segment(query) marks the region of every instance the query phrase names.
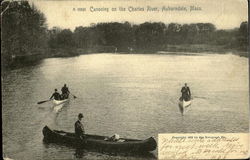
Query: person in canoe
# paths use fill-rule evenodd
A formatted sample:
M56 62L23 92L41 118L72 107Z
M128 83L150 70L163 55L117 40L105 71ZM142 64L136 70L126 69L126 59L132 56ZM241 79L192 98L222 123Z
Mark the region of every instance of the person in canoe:
M62 99L67 99L70 93L70 92L67 86L66 85L65 83L61 90L62 92L62 97L61 95Z
M84 114L80 113L79 112L78 119L75 123L75 134L77 138L84 139L84 136L85 132L83 124L82 125L81 121L83 117L83 115Z
M50 98L50 99L54 98L56 100L61 100L61 96L58 92L56 88L55 90L51 97Z
M188 101L191 99L191 94L190 89L187 85L187 83L184 84L186 85L182 87L181 91L182 95L181 100L185 99L183 100Z

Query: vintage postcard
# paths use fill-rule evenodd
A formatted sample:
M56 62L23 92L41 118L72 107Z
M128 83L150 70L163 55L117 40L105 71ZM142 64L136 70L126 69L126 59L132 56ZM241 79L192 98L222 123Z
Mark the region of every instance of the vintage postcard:
M249 75L248 42L248 0L92 0L4 0L1 4L1 34L2 132L3 158L13 160L68 160L73 159L86 160L147 160L158 159L162 160L173 159L249 159Z

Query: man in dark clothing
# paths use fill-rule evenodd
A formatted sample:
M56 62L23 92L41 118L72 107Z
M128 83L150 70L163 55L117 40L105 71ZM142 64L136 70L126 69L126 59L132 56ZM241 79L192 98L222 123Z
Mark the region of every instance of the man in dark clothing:
M191 98L191 93L189 87L188 88L187 84L186 82L184 88L183 86L181 90L182 96L181 98L185 100L186 101L190 100Z
M50 99L54 98L56 100L60 100L61 98L60 94L56 91L58 90L56 88L55 91L50 98Z
M66 85L65 83L61 90L62 92L62 97L63 99L67 99L68 97L70 92L69 91L68 87Z
M75 134L77 138L84 139L84 135L85 133L83 123L82 125L81 121L83 117L83 115L84 114L80 113L79 112L78 119L75 123Z

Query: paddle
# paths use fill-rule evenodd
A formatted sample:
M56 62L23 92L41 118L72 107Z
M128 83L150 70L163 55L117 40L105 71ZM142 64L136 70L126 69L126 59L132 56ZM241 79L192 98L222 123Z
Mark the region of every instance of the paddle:
M193 95L192 99L195 98L208 99L206 97L194 96Z
M51 99L47 100L37 102L37 104L40 104L53 100Z
M74 98L78 98L76 96L71 93L70 93Z

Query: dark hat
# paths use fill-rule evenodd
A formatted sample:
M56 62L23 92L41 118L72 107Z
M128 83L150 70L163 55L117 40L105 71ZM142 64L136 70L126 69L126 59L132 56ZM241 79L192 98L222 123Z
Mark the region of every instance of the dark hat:
M83 114L81 113L79 113L78 116L78 118L83 118Z

